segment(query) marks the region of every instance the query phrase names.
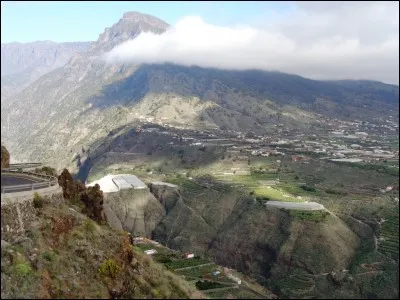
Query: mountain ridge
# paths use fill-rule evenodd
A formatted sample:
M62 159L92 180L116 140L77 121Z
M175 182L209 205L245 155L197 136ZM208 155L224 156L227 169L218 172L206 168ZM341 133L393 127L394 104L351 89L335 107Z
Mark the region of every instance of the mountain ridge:
M44 75L18 95L2 103L1 124L5 140L16 157L32 160L45 160L55 153L60 169L68 164L66 149L79 149L83 144L89 146L97 139L105 138L109 131L134 121L130 115L135 114L156 118L169 118L168 124L183 124L190 127L224 128L239 131L270 132L274 124L282 123L289 128L305 130L311 126L323 127L326 118L359 119L383 118L389 110L398 111L398 86L369 81L321 81L308 79L298 75L257 70L230 71L213 68L187 67L170 64L112 64L108 64L101 59L101 55L119 44L136 37L142 32L149 31L159 34L168 29L168 24L155 17L134 12L128 12L114 25L104 30L88 51L74 54L64 66ZM51 150L42 148L40 144L51 145ZM33 146L30 150L25 146L28 142Z

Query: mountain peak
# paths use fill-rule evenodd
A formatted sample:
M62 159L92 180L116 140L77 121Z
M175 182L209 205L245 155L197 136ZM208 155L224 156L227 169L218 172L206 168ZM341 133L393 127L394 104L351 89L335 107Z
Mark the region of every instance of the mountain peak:
M136 12L126 12L120 20L110 28L106 28L104 32L100 36L97 42L103 49L107 51L119 44L129 39L133 39L143 32L151 32L159 34L162 33L167 29L169 25L165 22L153 16Z

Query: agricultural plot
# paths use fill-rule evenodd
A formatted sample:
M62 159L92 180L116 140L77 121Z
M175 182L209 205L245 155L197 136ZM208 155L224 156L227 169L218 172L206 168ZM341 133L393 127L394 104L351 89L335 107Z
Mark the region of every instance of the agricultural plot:
M300 202L303 200L298 199L293 195L282 189L280 187L268 185L264 185L261 183L277 179L275 174L272 178L269 174L251 174L253 175L241 176L223 176L220 180L226 183L230 182L233 185L244 188L247 192L252 193L256 196L264 198L266 200L293 201Z
M315 286L315 280L313 275L302 272L294 272L294 274L287 278L280 281L280 287L283 295L291 297L303 297L313 290Z
M265 299L265 297L262 297L248 290L243 289L239 287L240 288L234 289L225 290L209 291L204 291L206 295L213 299Z
M171 261L164 264L168 269L170 269L174 270L183 268L199 266L200 265L210 263L208 260L199 258L194 258L192 259L183 259Z
M152 255L153 259L161 263L172 261L174 259L180 258L180 255L169 249L165 247L148 244L139 244L134 246L142 252L146 251L147 250L155 249L158 253Z
M224 273L221 267L215 264L210 264L212 265L208 265L196 267L188 269L180 270L175 271L177 274L185 276L186 281L187 280L204 279L213 281L217 281L222 283L233 284L237 284L233 280L227 277ZM212 273L216 271L217 271L221 272L218 274L214 274Z
M173 179L168 181L172 183L176 184L181 187L182 193L184 197L192 198L197 196L205 191L205 188L201 185L193 181L184 179Z
M264 198L268 198L268 200L286 201L295 202L304 202L300 199L298 199L294 196L275 187L255 187L253 190L255 196L264 197Z
M212 272L218 270L218 266L216 264L212 264L210 265L202 266L194 268L181 270L177 270L176 272L177 274L185 276L185 279L191 281L189 280L194 280L199 278L203 278L207 279L212 276Z
M395 260L399 259L399 216L393 216L383 223L381 229L381 237L384 239L380 243L378 248L380 252L389 257Z

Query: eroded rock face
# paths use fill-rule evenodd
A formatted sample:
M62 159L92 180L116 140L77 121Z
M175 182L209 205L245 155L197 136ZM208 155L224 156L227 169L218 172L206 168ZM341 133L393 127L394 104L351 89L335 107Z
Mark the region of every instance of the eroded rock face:
M8 168L10 163L10 155L8 151L5 146L2 145L1 148L1 168Z
M145 237L152 238L152 233L164 217L166 215L165 210L161 203L146 189L140 189L138 190L132 189L111 193L106 193L104 199L104 209L108 224L115 229L122 229L134 235L147 236Z
M166 185L156 184L151 183L147 186L149 186L150 191L160 202L164 207L167 213L174 207L178 199L182 198L181 197L178 187L174 187Z

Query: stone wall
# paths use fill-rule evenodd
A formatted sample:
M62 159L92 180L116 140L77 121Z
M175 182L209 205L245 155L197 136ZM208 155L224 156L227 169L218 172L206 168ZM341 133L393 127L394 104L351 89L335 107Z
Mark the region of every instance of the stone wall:
M36 220L37 216L37 212L33 205L33 198L31 199L24 199L24 201L2 202L1 209L1 235L3 240L10 242L14 241L19 237L25 234L26 229L28 229L30 223ZM62 194L58 193L50 196L50 201L54 202L58 202L63 201Z

